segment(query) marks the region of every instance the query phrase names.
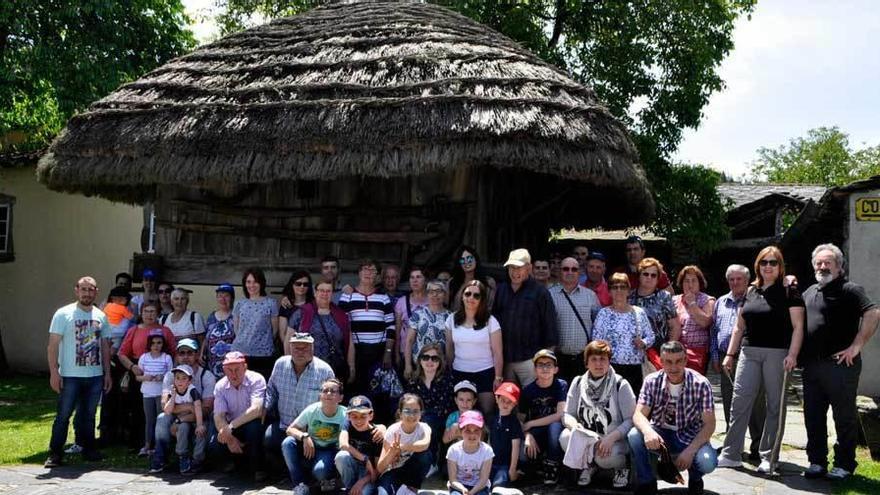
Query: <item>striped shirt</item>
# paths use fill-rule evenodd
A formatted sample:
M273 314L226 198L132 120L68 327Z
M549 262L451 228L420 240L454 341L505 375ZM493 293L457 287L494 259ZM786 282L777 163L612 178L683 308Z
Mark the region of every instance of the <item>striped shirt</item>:
M684 386L675 404L677 429L675 433L679 441L687 445L694 439L702 428L703 424L702 413L708 411L714 411L712 388L709 381L697 372L686 368L685 373ZM646 376L637 403L651 408L649 418L651 424L660 427L664 424L664 414L667 404L671 399L667 384L666 373L662 370Z
M711 337L711 341L709 349L710 353L710 359L713 361L719 361L722 356L726 355L729 345L733 330L737 320L738 312L744 301L744 295L736 299L730 291L717 300L714 310L713 319L713 326L710 331Z
M393 340L395 336L395 315L393 305L388 295L376 293L365 295L355 290L350 294L344 294L340 297L339 308L348 314L351 322L351 333L354 344L381 344L390 339Z
M555 285L549 289L556 310L559 340L558 351L563 354L570 355L580 355L590 340L589 336L592 332L592 323L601 307L596 295L593 290L577 285L571 293L567 293L572 303L571 305L562 292L566 289L561 285ZM577 315L572 308L572 304L577 310Z

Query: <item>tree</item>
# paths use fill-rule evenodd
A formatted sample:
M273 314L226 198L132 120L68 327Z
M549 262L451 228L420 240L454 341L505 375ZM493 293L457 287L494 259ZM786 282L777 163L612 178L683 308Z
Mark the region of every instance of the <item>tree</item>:
M742 15L750 15L757 0L734 0L699 2L687 0L543 0L524 2L493 0L436 0L438 4L444 5L509 36L547 61L568 71L575 80L592 86L611 112L632 128L658 207L658 214L650 229L658 233L688 232L697 244L690 246L699 251L711 250L726 238L715 226L723 225L723 208L711 207L694 216L693 204L681 203L678 199L689 196L699 204L721 206L715 187L707 187L713 176L708 169L687 170L684 166L672 167L666 158L678 147L684 128L694 128L698 125L709 96L725 86L717 72L720 63L733 47L732 36L735 20ZM324 2L312 0L219 0L218 23L224 33L236 31L251 24L254 18L274 18L303 12ZM717 217L707 219L705 215L719 213Z
M818 184L830 187L841 185L880 174L880 145L857 150L853 150L849 142L849 136L835 127L821 127L809 130L806 136L791 139L788 144L774 149L763 147L757 150L758 157L752 164L752 179L777 183L797 183Z
M180 0L75 1L65 0L16 0L11 2L0 2L0 152L37 149L45 146L72 114L109 93L122 83L135 78L164 62L189 50L196 44L187 27L189 23Z

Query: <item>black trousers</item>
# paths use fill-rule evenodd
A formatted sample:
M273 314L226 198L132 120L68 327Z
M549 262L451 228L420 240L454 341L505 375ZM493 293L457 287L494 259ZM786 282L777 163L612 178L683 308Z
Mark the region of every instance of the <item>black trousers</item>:
M638 397L643 383L642 365L616 364L612 363L615 373L626 379L631 386L636 397Z
M857 466L855 455L858 433L858 420L856 404L856 396L862 364L860 355L851 366L836 363L836 359L828 358L811 360L805 364L803 374L804 416L807 433L807 454L810 463L826 467L828 454L827 413L829 405L832 409L837 437L834 446L834 465L853 473Z
M584 364L583 353L575 354L568 354L556 353L559 370L557 377L565 380L569 385L575 377L581 376L586 372L586 368Z

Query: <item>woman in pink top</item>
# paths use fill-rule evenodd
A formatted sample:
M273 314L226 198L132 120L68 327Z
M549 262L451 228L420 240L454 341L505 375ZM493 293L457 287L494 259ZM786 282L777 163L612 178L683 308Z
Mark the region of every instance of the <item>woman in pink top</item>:
M687 366L705 375L709 354L710 335L715 299L703 292L707 285L706 280L700 268L694 265L688 265L681 269L677 277L677 284L683 293L672 297L682 330L680 340L687 352Z

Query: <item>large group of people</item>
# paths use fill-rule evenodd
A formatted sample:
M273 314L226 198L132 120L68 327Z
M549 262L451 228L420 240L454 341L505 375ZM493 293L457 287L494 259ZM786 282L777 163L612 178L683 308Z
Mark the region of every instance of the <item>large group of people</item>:
M143 271L143 292L131 297L131 276L120 274L104 305L99 303L96 279L82 276L74 286L76 301L58 310L52 319L48 349L51 388L60 394L46 467L60 466L66 453L80 452L86 460L100 459L99 445L122 441L139 450L152 474L174 469L187 476L208 468L241 472L263 481L274 469L289 476L296 495L305 495L317 483L326 491L341 487L357 495L405 495L418 491L426 477L448 476L448 490L471 495L516 485L523 472L555 485L562 472L572 472L578 486L589 486L599 474L616 487L634 486L636 493L656 493L658 476L671 481L687 470L689 493L703 493L703 477L718 467L741 467L746 428L752 440L748 456L759 461L758 472L773 473L784 428L786 380L795 367L802 366L809 463L804 476L842 479L854 472L857 431L855 400L863 347L877 328L880 312L861 287L845 279L843 253L833 244L818 245L812 255L816 282L801 294L796 280L786 276L783 253L772 245L757 253L752 282L747 266L731 265L724 274L731 290L716 300L706 293L707 280L699 266L685 266L672 278L659 260L646 256L643 240L633 236L625 242L626 264L607 275L605 255L579 244L568 258L557 254L534 262L527 249L514 249L505 263L508 279L499 282L487 274L474 248L461 246L449 271L410 267L407 292L400 288L401 268L365 260L358 264L356 285L340 284L338 258L323 258L318 281L306 270L294 271L278 299L268 296L266 275L257 267L244 271L240 299L229 282L216 287L216 308L205 317L189 308L189 291L158 279L152 270ZM728 429L723 447L717 452L710 443L715 427L713 391L705 375L711 370L722 374L722 404ZM826 413L832 407L837 434L833 468L828 470ZM65 450L69 420L76 410L74 446ZM95 415L101 402L100 439L95 438ZM659 457L656 473L650 459Z

